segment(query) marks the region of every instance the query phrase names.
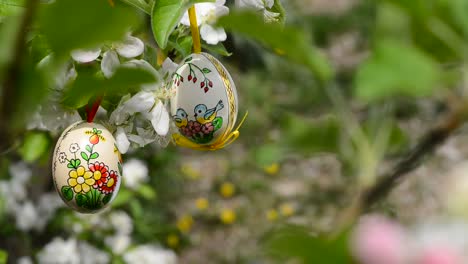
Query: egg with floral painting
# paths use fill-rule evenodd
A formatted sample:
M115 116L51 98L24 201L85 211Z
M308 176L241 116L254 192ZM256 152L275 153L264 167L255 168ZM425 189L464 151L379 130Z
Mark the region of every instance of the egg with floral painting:
M178 129L179 134L175 136L176 142L184 146L203 146L208 147L218 145L227 140L231 131L234 127L237 118L238 108L238 99L235 85L232 78L224 66L214 57L206 53L200 53L198 54L192 54L185 58L173 75L172 80L172 86L175 91L175 95L171 100L171 114Z
M110 132L103 126L99 124L80 121L68 127L58 139L54 152L52 164L52 170L53 180L57 191L65 203L74 210L84 213L94 213L100 211L110 204L117 194L121 183L122 171L122 161L120 153L117 148L115 140Z

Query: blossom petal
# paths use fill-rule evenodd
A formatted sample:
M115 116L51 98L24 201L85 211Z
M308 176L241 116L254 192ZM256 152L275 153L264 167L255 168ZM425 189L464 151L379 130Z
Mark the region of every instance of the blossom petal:
M88 63L93 61L97 59L99 56L101 52L101 49L99 48L95 49L87 50L75 50L71 52L71 57L76 61L80 63Z
M88 179L92 177L93 175L93 173L91 171L87 171L85 172L83 177L86 179Z
M212 45L216 45L218 42L226 40L227 36L223 28L213 28L211 25L205 24L200 28L200 33L203 40L205 40L208 44Z
M72 187L77 185L77 180L74 178L70 178L68 179L68 183L71 187L72 185Z
M130 146L130 141L129 141L124 129L122 127L118 127L116 132L115 133L115 138L117 147L122 154L125 154L128 150Z
M86 179L85 182L86 184L90 186L95 184L95 180L91 178L90 179Z
M165 59L162 65L162 73L164 77L169 76L170 76L177 70L178 66L176 63L174 63L169 57Z
M152 115L151 122L157 134L161 136L165 136L168 132L169 128L169 123L170 121L168 112L164 105L160 100L152 110L151 115Z
M77 178L78 177L77 172L78 171L73 170L69 172L69 176L72 178Z
M77 184L74 188L74 191L77 193L81 192L82 188L82 185L81 184Z
M80 176L84 174L85 172L85 168L82 166L81 166L77 168L77 175Z
M120 62L118 56L116 52L112 50L108 50L110 51L105 52L101 63L101 69L103 73L106 78L110 78L115 72L115 71L120 64Z
M84 191L85 193L89 191L90 190L90 186L86 184L82 184L83 193Z
M133 58L139 56L143 53L144 49L144 44L141 40L137 38L132 36L128 36L123 42L116 45L116 50L119 55L126 58Z

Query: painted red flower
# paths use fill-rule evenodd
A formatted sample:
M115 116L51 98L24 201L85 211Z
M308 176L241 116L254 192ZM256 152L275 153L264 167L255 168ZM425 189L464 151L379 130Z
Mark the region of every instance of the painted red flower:
M214 128L211 122L209 123L204 124L201 128L201 131L205 134L209 134L214 131Z
M118 175L116 171L111 170L107 178L107 180L105 184L100 188L100 191L105 194L108 194L113 192L118 182Z
M95 179L95 183L92 187L96 189L101 189L101 187L105 185L107 182L109 174L109 170L108 166L101 162L95 161L97 162L89 164L89 169L93 174L93 178Z

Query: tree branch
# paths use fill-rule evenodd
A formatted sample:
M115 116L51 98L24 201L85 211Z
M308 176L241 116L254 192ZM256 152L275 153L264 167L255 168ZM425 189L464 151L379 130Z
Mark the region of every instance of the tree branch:
M9 126L12 112L16 105L15 96L16 98L19 83L21 79L21 73L24 56L26 52L25 47L26 43L25 42L28 29L33 20L33 16L36 11L39 0L28 0L26 4L24 13L20 22L20 26L14 41L14 46L13 55L10 61L10 64L7 68L5 78L0 86L1 90L0 115L0 152L8 147L10 141Z

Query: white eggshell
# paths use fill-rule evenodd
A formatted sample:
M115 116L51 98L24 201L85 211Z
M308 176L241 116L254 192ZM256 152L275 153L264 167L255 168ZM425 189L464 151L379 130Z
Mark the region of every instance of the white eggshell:
M73 209L83 213L93 213L101 210L110 204L117 194L121 183L122 169L122 162L120 153L117 148L115 140L110 132L102 125L80 121L68 127L59 138L54 151L52 166L53 179L56 188L61 197L66 204Z
M236 88L231 76L223 65L214 57L206 53L191 54L182 62L174 74L172 80L172 86L176 92L174 97L171 100L171 114L176 124L179 129L179 133L198 145L211 145L231 131L235 124L237 118L238 108L238 100Z

